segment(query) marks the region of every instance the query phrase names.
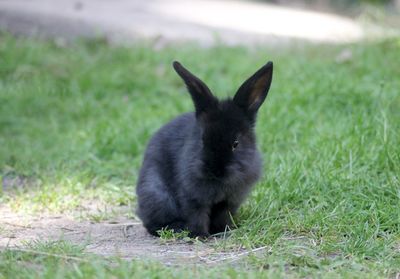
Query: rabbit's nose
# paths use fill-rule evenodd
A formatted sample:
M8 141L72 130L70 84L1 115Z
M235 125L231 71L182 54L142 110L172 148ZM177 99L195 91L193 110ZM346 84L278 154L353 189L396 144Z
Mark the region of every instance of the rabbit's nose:
M220 166L221 167L218 167L213 170L213 174L215 177L220 178L224 176L226 172L225 168Z
M218 169L214 171L214 174L218 177L219 177L223 176L224 172L221 168L221 170L219 169Z

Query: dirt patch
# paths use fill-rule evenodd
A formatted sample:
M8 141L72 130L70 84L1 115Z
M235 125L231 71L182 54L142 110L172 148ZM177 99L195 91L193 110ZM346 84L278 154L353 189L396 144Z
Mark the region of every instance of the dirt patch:
M218 245L223 240L215 238L204 242L197 241L191 242L183 241L166 241L152 236L147 233L140 222L124 217L114 218L95 223L85 220L80 220L70 215L53 215L49 214L33 215L19 214L4 206L0 206L0 251L6 248L24 248L27 242L38 240L64 240L76 245L84 246L86 252L108 257L113 256L118 256L124 259L147 259L156 260L168 265L195 264L216 264L226 262L234 262L254 252L239 248L222 251Z

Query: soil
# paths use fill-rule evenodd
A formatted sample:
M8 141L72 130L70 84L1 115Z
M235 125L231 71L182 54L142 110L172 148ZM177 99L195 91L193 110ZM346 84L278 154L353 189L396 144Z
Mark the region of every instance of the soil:
M168 265L207 264L213 265L225 262L233 262L243 258L253 252L239 247L227 250L221 250L221 239L213 238L206 241L163 240L148 234L140 222L126 217L116 217L98 222L92 222L75 216L85 216L85 211L78 214L42 214L30 215L17 213L6 206L0 204L0 251L6 249L27 249L32 241L52 241L63 240L84 247L84 251L107 257L117 256L127 260L136 259L147 260L155 260ZM123 212L126 208L115 208L112 212ZM261 248L255 252L265 250Z

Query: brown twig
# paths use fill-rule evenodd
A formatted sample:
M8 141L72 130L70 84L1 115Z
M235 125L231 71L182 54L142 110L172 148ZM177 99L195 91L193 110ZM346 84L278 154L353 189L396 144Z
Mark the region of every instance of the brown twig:
M16 224L8 222L0 222L3 224L11 226L24 228L28 229L32 229L33 227L30 225L24 225Z
M199 258L205 261L209 264L213 264L226 261L233 262L239 260L245 256L246 256L252 253L267 249L269 247L267 246L262 246L264 247L259 247L239 254L228 257L224 257L216 260L212 260L199 256ZM271 248L269 248L269 251L271 251Z

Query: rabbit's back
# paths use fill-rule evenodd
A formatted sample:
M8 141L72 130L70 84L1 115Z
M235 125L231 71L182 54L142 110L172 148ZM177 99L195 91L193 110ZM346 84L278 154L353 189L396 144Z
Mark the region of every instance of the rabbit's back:
M178 157L184 152L186 142L191 142L191 134L193 129L195 129L195 117L193 113L186 113L174 119L170 122L159 129L151 139L147 147L136 190L138 199L138 215L151 233L151 226L158 227L173 223L180 214L179 201L177 198L177 194L179 186L179 181L178 181L181 163Z
M146 164L159 164L159 166L165 168L166 172L171 173L171 166L172 170L176 165L176 157L181 151L185 143L191 136L191 132L195 127L195 118L194 113L185 113L169 122L169 123L160 128L150 140L145 153L142 171L146 171Z

